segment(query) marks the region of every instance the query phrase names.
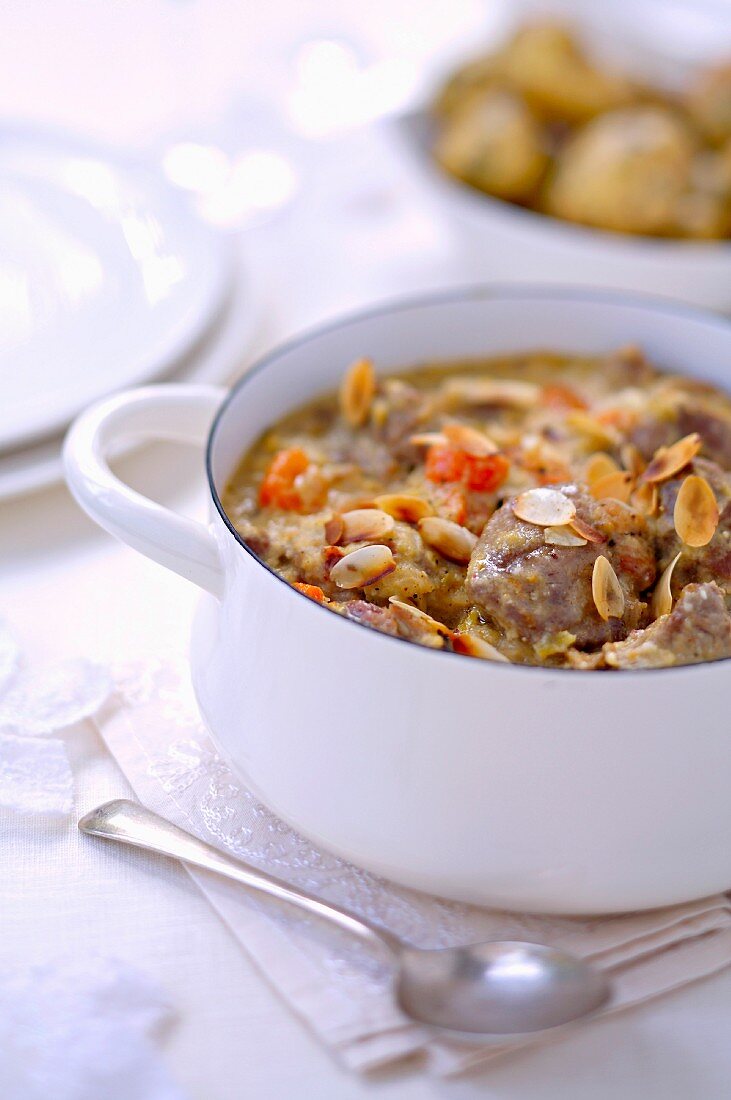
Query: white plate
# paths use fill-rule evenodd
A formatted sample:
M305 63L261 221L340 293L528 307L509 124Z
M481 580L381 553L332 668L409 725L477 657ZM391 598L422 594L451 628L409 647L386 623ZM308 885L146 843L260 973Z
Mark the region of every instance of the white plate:
M168 380L212 383L227 382L240 373L255 335L260 312L259 303L252 288L252 282L242 264L239 269L217 327L204 344L179 364L177 369L170 373ZM30 447L0 455L0 500L13 499L42 489L63 480L61 452L64 437L61 433Z
M80 409L106 392L160 376L206 332L223 306L231 272L229 240L199 220L184 198L152 170L70 137L5 126L0 133L0 347L0 451L28 444L63 429Z

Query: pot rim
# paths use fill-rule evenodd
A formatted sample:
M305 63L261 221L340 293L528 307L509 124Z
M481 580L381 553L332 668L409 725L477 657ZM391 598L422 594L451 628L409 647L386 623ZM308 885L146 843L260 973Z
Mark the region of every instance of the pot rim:
M585 301L612 305L639 306L661 314L683 317L727 330L731 337L731 318L659 295L565 285L490 283L479 283L391 298L370 306L353 310L311 327L280 343L257 359L229 390L217 411L209 430L205 451L205 467L208 486L216 510L225 527L237 543L257 564L288 589L293 597L303 600L315 611L325 613L346 626L375 633L384 641L408 645L431 658L456 658L464 662L470 660L463 655L446 650L436 651L403 638L382 633L366 625L336 614L296 589L252 550L236 529L221 501L213 475L213 452L219 427L235 396L256 376L273 366L281 356L329 332L353 323L419 307L465 301L477 301L514 298L526 300L559 298L564 301ZM543 673L580 676L583 680L609 674L607 670L586 670L517 664L471 659L471 664L523 675ZM618 670L622 682L658 674L693 675L710 666L721 666L731 661L729 657L700 663L662 668Z

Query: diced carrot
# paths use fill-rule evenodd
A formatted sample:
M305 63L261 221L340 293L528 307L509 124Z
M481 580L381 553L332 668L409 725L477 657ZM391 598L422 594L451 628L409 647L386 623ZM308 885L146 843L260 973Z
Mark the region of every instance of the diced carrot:
M505 480L509 470L510 464L507 458L499 453L487 456L467 456L466 484L469 489L476 491L490 492L498 488Z
M319 603L323 603L326 602L326 596L322 589L318 586L306 583L296 582L292 586L309 598Z
M501 454L482 456L473 455L448 444L434 444L427 453L425 467L426 477L435 483L463 483L469 490L489 492L499 487L506 478L509 468L509 461Z
M425 474L429 480L439 483L457 482L461 481L466 469L468 455L464 451L445 443L436 443L430 447L426 455Z
M571 387L561 384L548 384L543 387L541 396L543 405L550 408L586 410L589 406Z
M260 488L259 502L262 507L273 506L283 510L298 511L302 509L302 501L294 486L296 477L305 471L311 462L302 448L295 447L281 450L274 457L266 473Z

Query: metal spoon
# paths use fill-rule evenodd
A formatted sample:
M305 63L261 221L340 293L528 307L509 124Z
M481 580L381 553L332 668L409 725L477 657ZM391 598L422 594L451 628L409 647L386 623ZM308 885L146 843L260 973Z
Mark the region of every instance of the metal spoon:
M326 902L231 857L134 802L122 799L109 802L86 814L78 824L83 832L164 854L227 877L333 923L372 947L387 948L395 964L394 991L400 1008L411 1020L467 1038L505 1040L565 1025L598 1010L609 1000L610 986L605 976L574 956L543 945L513 941L487 942L452 948L420 949L407 945L387 931L346 910Z

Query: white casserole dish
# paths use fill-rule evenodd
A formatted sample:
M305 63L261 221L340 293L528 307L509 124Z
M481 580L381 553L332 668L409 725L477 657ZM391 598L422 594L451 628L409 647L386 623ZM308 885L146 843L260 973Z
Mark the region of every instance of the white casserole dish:
M399 150L410 161L416 184L422 187L436 214L446 216L455 231L472 278L505 281L583 285L659 294L720 311L731 311L731 241L666 240L605 231L550 217L485 194L448 174L436 163L431 152L433 129L430 117L430 101L438 86L435 80L431 94L423 97L416 107L388 121L388 129ZM526 0L521 4L499 5L486 22L498 25L503 37L526 19L552 17L573 27L592 52L641 81L673 90L687 83L701 67L727 60L731 53L731 20L727 4L704 0L637 0L632 4L590 4L567 0L536 4ZM491 48L487 32L484 41L472 37L443 69L442 79L472 56Z
M243 451L280 415L339 382L345 365L366 354L385 372L430 359L488 355L539 347L597 354L634 340L659 366L731 386L731 323L713 315L651 299L563 289L480 288L383 306L305 335L267 355L227 396L211 387L169 385L135 390L108 398L82 415L70 432L65 449L67 480L78 501L102 527L204 589L192 634L192 674L202 712L221 750L250 787L285 820L330 850L389 878L439 894L478 903L547 912L604 912L667 905L731 886L731 739L725 714L730 668L728 661L671 670L627 672L587 672L516 667L436 652L374 632L316 605L268 570L236 536L217 497ZM135 493L111 475L105 457L122 436L208 440L209 525L179 517Z
M426 109L398 116L390 124L439 215L445 214L455 229L470 271L477 277L520 282L539 280L545 283L564 284L569 281L588 286L642 292L647 291L708 308L731 311L731 240L701 241L650 238L595 229L545 215L484 193L449 175L431 156L432 125Z

